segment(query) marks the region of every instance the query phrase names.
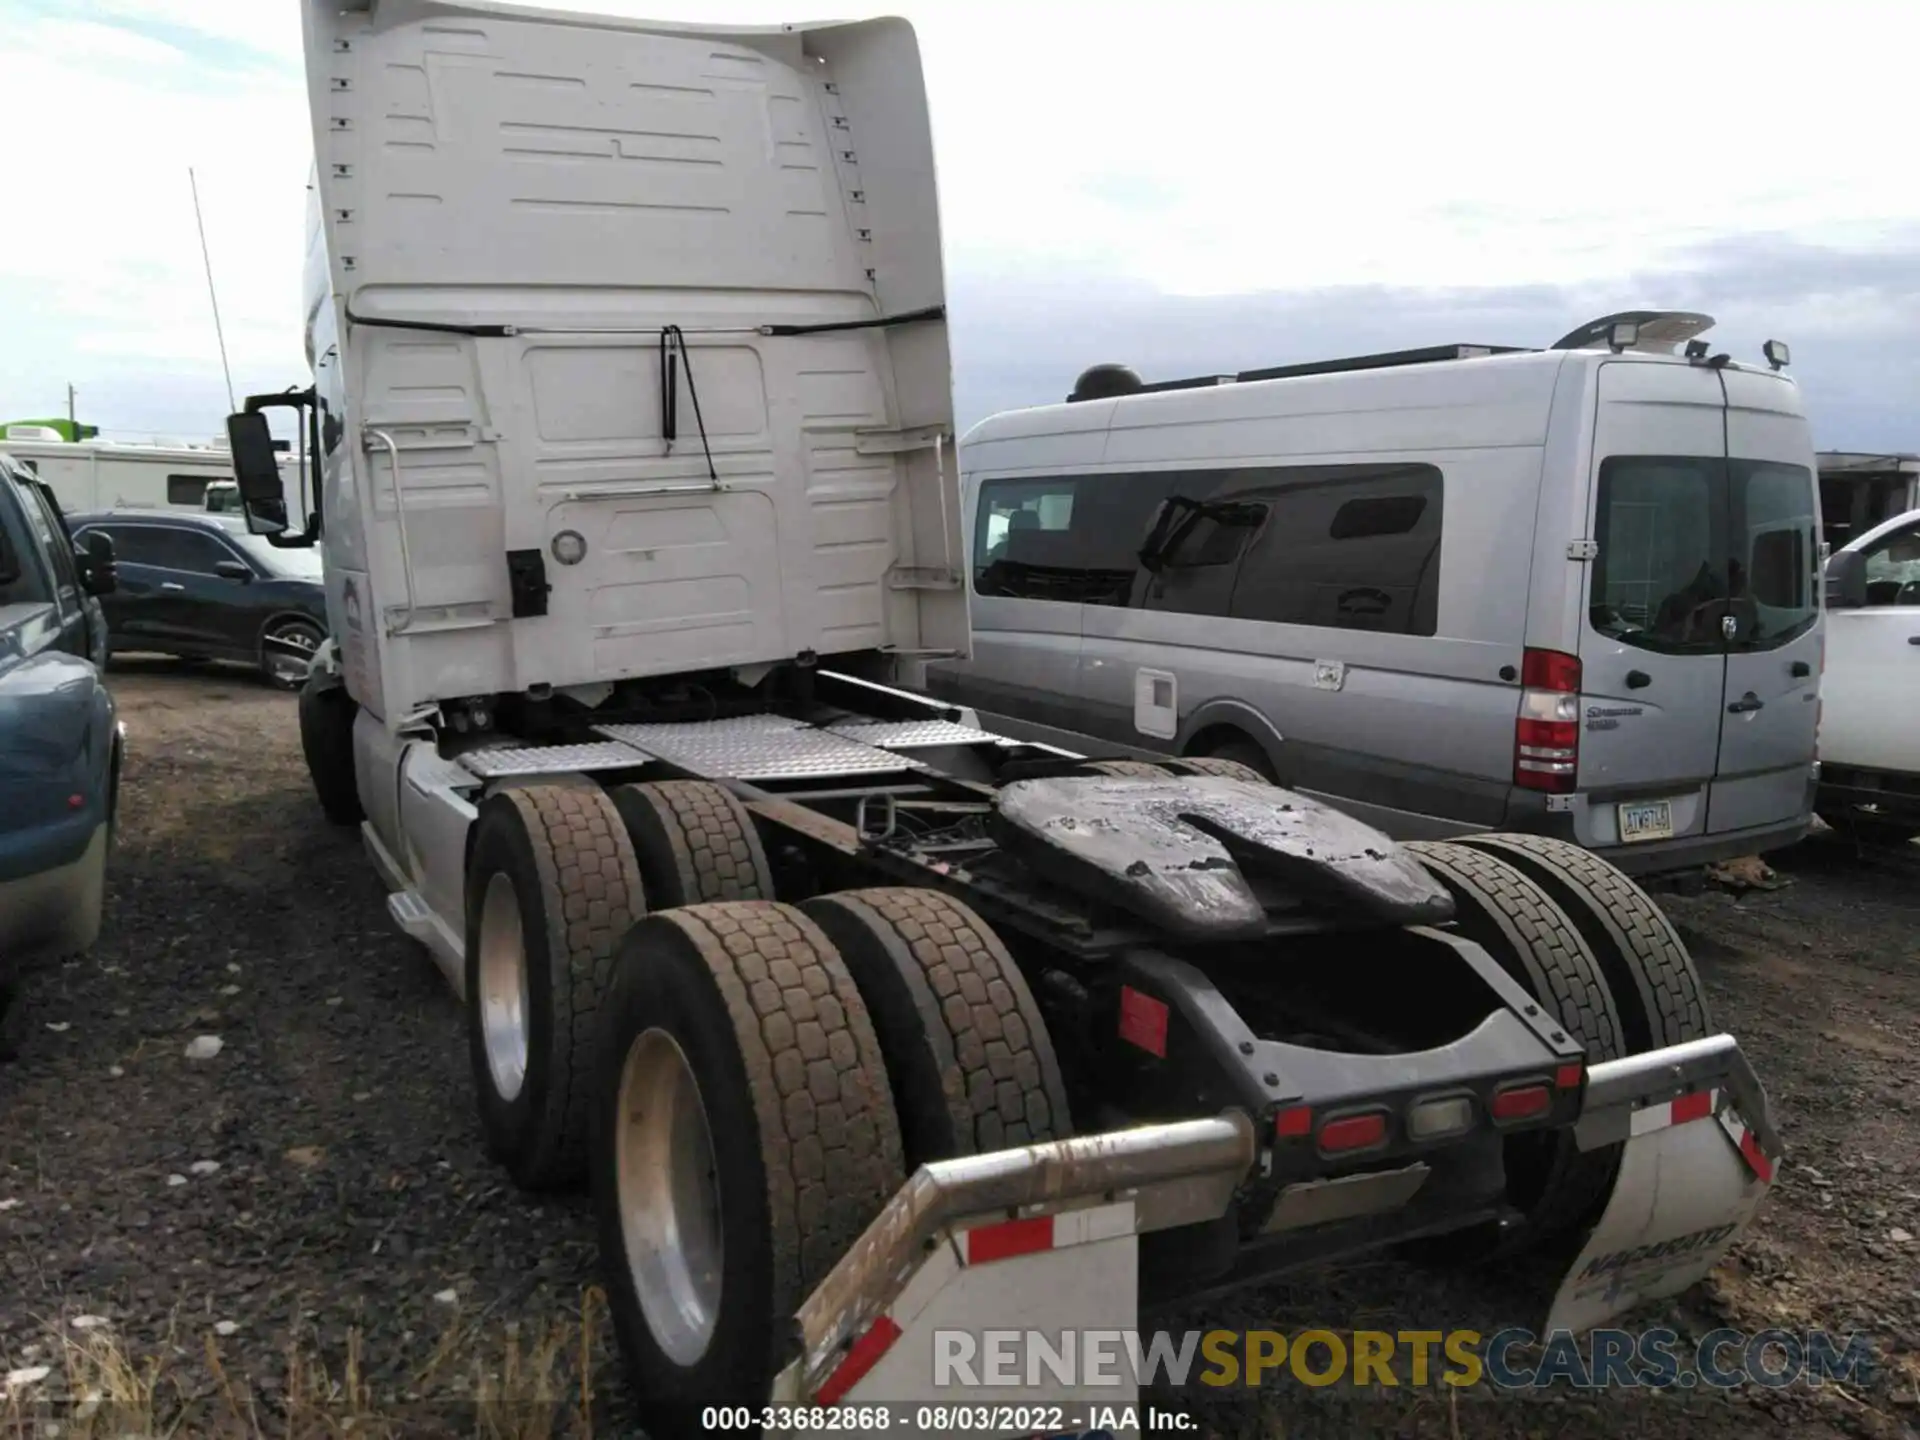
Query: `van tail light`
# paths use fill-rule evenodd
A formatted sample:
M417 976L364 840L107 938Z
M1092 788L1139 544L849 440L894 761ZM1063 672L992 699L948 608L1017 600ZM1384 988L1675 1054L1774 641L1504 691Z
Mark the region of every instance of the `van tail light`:
M1544 793L1570 793L1575 789L1578 758L1580 659L1555 651L1529 649L1524 652L1522 672L1523 687L1516 724L1513 780L1517 787Z

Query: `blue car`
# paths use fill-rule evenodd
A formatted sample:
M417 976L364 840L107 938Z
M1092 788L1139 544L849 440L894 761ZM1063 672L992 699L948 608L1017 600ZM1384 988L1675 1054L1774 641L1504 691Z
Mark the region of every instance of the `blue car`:
M115 820L124 735L103 677L108 628L98 597L113 591L115 578L111 541L102 536L78 551L51 490L14 461L0 455L0 797L0 1052L5 1052L7 1025L22 980L37 961L86 950L98 935L107 856Z

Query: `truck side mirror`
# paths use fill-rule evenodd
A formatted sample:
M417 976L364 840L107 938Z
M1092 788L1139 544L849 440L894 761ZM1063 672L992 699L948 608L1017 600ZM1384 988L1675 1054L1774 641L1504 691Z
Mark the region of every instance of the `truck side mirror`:
M1865 557L1862 552L1842 550L1833 554L1827 562L1824 573L1826 605L1828 609L1849 609L1865 607L1868 602Z
M282 534L289 528L282 478L271 432L265 415L250 410L230 415L227 422L229 446L243 511L251 533L267 536Z
M113 542L110 536L100 530L89 531L84 538L84 554L81 558L81 576L84 588L88 594L98 597L114 593L117 588L117 568Z

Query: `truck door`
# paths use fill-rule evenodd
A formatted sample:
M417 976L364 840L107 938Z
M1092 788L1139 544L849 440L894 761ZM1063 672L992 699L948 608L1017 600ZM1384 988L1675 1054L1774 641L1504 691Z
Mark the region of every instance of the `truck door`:
M1590 799L1583 844L1606 845L1703 833L1708 823L1708 790L1717 765L1727 661L1721 621L1728 605L1725 408L1718 376L1705 368L1625 360L1599 367L1591 492L1591 535L1599 547L1590 567L1587 621L1582 631L1579 778Z
M1864 544L1868 604L1863 608L1830 610L1825 617L1826 665L1820 684L1822 698L1821 755L1830 765L1920 775L1920 619L1920 518L1913 518Z
M1794 386L1773 374L1722 370L1727 399L1728 483L1728 569L1733 607L1717 771L1710 795L1708 829L1719 833L1790 822L1809 813L1818 703L1821 633L1817 485L1811 439Z

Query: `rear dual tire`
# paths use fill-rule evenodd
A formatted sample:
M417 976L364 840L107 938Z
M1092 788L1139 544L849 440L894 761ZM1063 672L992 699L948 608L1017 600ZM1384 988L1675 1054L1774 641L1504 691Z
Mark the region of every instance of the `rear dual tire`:
M599 1011L614 974L616 948L646 907L644 889L627 832L612 801L597 788L544 785L500 792L482 802L466 880L465 992L470 1060L488 1149L524 1190L546 1190L570 1184L584 1174L596 1054L603 1030Z
M1444 843L1418 842L1406 845L1453 895L1460 932L1483 946L1585 1050L1588 1065L1700 1038L1712 1033L1703 989L1680 938L1652 900L1624 873L1586 850L1561 841L1526 835L1479 834ZM1510 1200L1525 1218L1498 1246L1500 1253L1517 1254L1546 1244L1595 1221L1617 1173L1621 1146L1579 1152L1570 1130L1548 1135L1517 1135L1505 1142Z
M905 1180L900 1132L877 1037L858 988L830 940L800 910L767 902L699 904L654 915L634 926L621 944L604 1016L605 1060L598 1085L592 1162L596 1216L613 1320L650 1434L691 1435L708 1404L759 1404L786 1356L787 1326L800 1302L840 1259Z

